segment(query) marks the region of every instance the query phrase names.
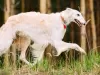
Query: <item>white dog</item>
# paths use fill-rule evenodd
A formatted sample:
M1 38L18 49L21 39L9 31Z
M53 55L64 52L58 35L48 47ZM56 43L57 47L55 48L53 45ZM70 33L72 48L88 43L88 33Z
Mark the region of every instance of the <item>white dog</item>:
M78 24L79 26L84 25L85 25L86 22L79 11L69 8L67 8L67 9L59 13L46 14L42 14L38 12L31 12L23 13L9 17L6 23L1 27L0 32L0 55L6 52L12 44L13 41L15 44L20 45L21 51L20 59L26 63L29 64L31 64L26 60L25 55L27 48L30 44L31 40L32 41L35 43L30 46L33 48L32 53L36 58L35 59L33 65L35 64L42 59L45 49L48 45L49 44L56 48L57 54L56 52L55 56L59 56L62 52L67 51L71 49L76 49L74 50L80 51L80 52L85 54L85 51L80 47L76 44L72 43L67 43L63 41L62 40L66 31L66 26L69 25L70 22L74 22ZM17 38L16 34L20 36L19 37L21 39L19 42L18 36ZM20 46L16 46L18 47Z

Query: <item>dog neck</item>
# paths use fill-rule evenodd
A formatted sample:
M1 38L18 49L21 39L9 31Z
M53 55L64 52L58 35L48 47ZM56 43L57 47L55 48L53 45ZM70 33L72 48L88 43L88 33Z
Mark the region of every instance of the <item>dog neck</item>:
M60 16L63 23L64 30L65 29L67 28L66 22L67 23L62 16Z

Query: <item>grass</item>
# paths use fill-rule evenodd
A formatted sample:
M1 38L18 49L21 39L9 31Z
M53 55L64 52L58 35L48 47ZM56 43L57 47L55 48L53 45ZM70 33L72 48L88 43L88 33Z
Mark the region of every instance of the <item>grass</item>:
M13 70L12 70L10 66L8 68L4 68L0 69L0 75L100 75L100 54L98 53L94 54L92 51L91 53L85 56L84 55L84 60L80 62L79 60L74 60L73 58L70 62L68 61L66 62L65 60L61 59L55 63L53 60L52 63L50 61L49 63L47 59L45 59L41 62L40 62L36 65L34 67L30 67L26 65L24 65L20 68Z

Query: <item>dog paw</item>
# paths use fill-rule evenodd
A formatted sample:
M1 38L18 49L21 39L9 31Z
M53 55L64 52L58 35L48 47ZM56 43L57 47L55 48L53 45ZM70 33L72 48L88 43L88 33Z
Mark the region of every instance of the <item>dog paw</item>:
M52 55L55 56L58 54L57 50L53 49L52 51Z
M86 55L86 51L85 50L81 48L80 51L82 54Z

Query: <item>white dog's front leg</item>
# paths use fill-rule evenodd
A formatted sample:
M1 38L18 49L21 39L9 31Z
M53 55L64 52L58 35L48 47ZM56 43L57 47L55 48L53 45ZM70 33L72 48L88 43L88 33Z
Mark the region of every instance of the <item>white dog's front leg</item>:
M57 51L57 55L54 56L59 56L62 52L67 51L71 50L69 49L74 49L84 54L86 54L85 50L84 50L78 45L74 43L68 43L61 41L56 41L55 40L54 45Z

